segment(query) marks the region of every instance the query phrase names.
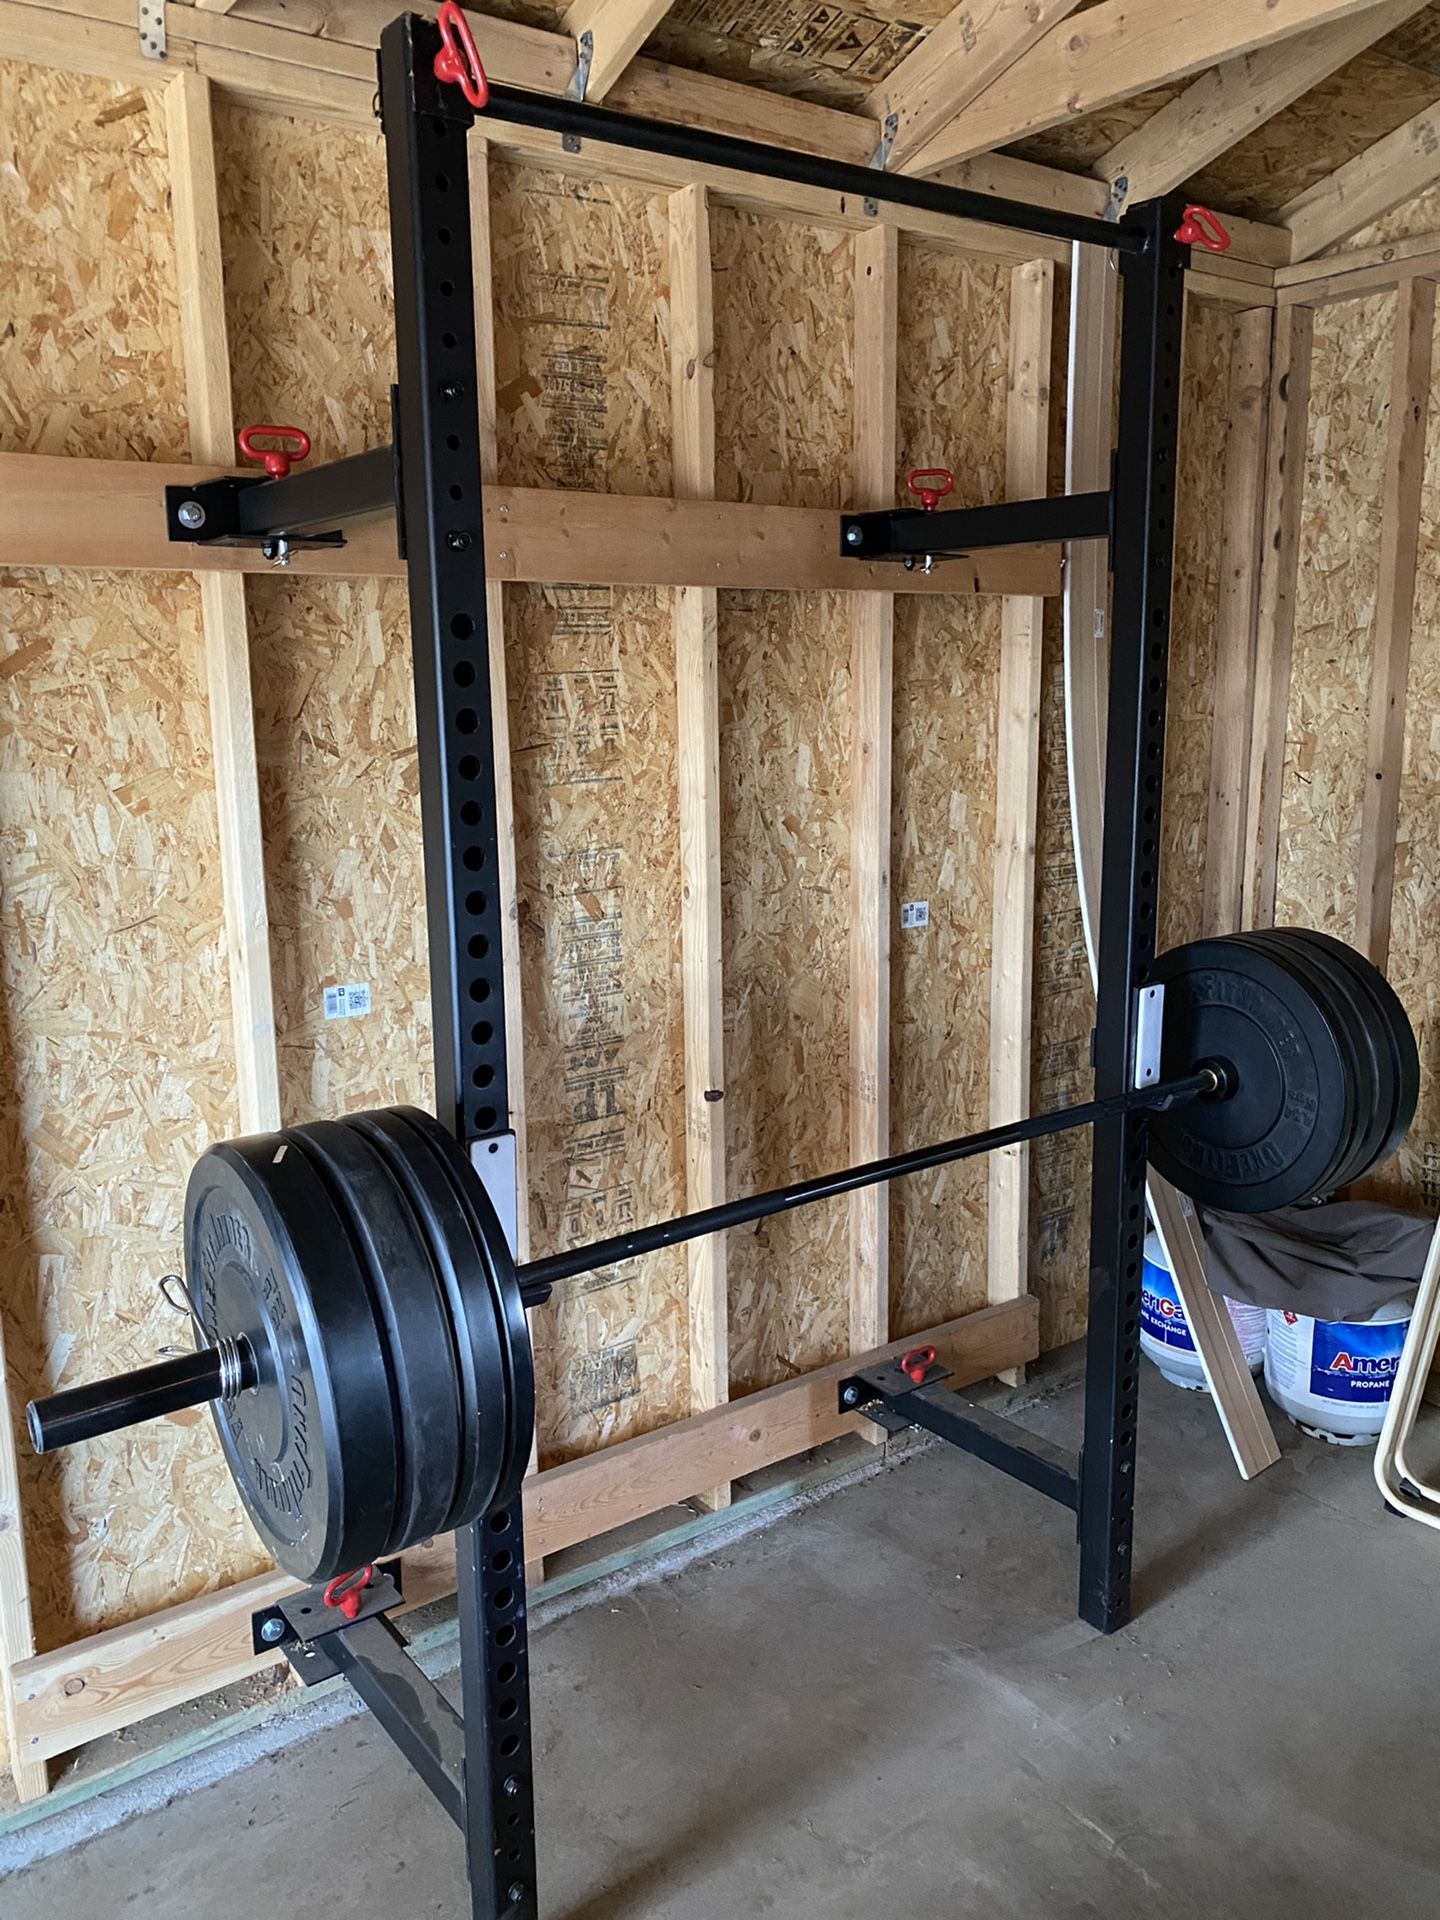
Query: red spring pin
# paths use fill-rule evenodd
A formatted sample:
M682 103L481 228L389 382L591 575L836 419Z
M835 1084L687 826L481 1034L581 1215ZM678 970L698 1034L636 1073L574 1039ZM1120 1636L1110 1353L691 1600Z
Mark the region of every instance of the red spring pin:
M468 21L461 7L453 0L443 0L436 17L443 44L434 61L434 75L441 83L458 85L469 105L477 111L485 109L489 98L489 86Z
M287 477L293 465L307 458L311 450L311 439L304 430L289 425L248 425L237 436L239 447L247 458L262 461L268 476L273 479ZM289 442L293 450L257 448L252 441L257 434Z
M909 473L906 484L908 491L917 496L924 511L934 511L940 500L953 491L954 475L949 469L915 469Z
M359 1613L363 1592L370 1584L373 1577L373 1567L367 1564L361 1568L339 1575L325 1587L322 1596L324 1607L341 1611L347 1621L353 1621Z
M917 1387L924 1384L929 1370L936 1362L936 1349L932 1346L922 1346L907 1352L901 1359L899 1363L901 1369Z
M1176 230L1174 238L1181 244L1193 246L1197 244L1212 252L1225 252L1231 247L1231 237L1221 220L1210 210L1198 204L1185 206L1181 224Z

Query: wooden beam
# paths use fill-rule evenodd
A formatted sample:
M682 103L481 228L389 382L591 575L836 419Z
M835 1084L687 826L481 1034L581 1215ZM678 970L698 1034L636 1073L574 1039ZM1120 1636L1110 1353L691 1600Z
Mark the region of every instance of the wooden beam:
M878 141L878 125L867 117L650 60L632 58L606 90L606 105L622 111L864 163ZM271 38L304 39L319 59L331 57L331 50L359 47L373 53L382 30L397 10L395 0L241 0L233 16L261 27ZM565 94L576 69L576 44L571 32L541 29L471 10L471 22L487 72L496 81L551 95ZM418 0L414 10L434 15L436 0ZM596 99L593 67L588 97ZM639 13L632 0L625 14ZM186 31L183 20L170 34Z
M486 490L485 560L490 579L536 582L583 580L594 584L923 593L1059 593L1060 548L1052 545L996 550L945 563L928 576L889 563L856 561L839 554L835 511L723 502L696 502L497 486ZM189 484L231 469L0 453L0 564L137 570L272 571L257 550L172 545L157 504L164 486ZM296 550L291 573L402 578L392 526L379 519L352 529L345 548Z
M1439 103L1424 110L1283 206L1278 219L1292 234L1292 259L1303 262L1323 252L1440 180L1440 107Z
M1111 197L1107 185L1090 175L1070 173L1002 153L987 153L947 166L939 176L946 183L1047 208L1103 217ZM1290 235L1284 229L1223 212L1232 243L1228 254L1213 257L1226 273L1245 263L1276 268L1290 260ZM1032 257L1045 250L1032 247ZM1069 248L1059 259L1069 259Z
M226 97L249 106L373 132L373 54L380 30L394 14L394 0L241 0L223 17L179 5L169 14L169 71L186 64L204 73ZM1020 262L1042 253L1063 262L1067 250L1029 235L880 204L873 213L853 198L586 143L579 155L565 155L560 137L511 126L486 115L476 131L509 152L584 174L641 180L673 190L685 185L708 185L715 200L858 230L879 220L943 245ZM636 60L613 90L607 103L618 109L861 164L872 158L880 137L879 121L660 63ZM131 0L0 0L0 53L154 86L156 63L139 59ZM566 35L488 16L474 16L488 70L494 79L552 96L565 93L575 68L575 45ZM1033 203L1101 213L1108 192L1095 180L1001 155L987 155L954 169L955 183ZM1232 251L1210 265L1218 278L1248 259L1272 266L1290 258L1288 233L1231 215Z
M1228 426L1223 481L1220 595L1215 624L1214 709L1202 927L1206 934L1229 934L1241 927L1247 846L1247 795L1255 705L1255 644L1260 578L1273 315L1265 308L1238 315L1233 329L1228 397Z
M1276 271L1275 284L1278 304L1302 303L1313 306L1338 298L1361 296L1379 290L1387 290L1416 273L1432 278L1440 269L1440 232L1431 231L1302 262Z
M19 1725L16 1668L34 1657L35 1643L14 1420L5 1363L3 1323L0 1323L0 1727L4 1736L4 1749L16 1795L23 1805L43 1797L49 1790L48 1767Z
M578 178L621 179L670 192L687 185L705 188L714 204L861 233L879 224L934 247L1014 264L1046 252L1058 261L1068 257L1068 245L1016 230L733 171L671 156L582 142L578 152L566 148L563 136L487 117L477 131L508 159L552 168Z
M1103 793L1106 747L1106 708L1098 693L1108 673L1109 579L1107 553L1100 542L1074 542L1068 547L1063 595L1067 765L1077 870L1098 875L1101 861L1100 812L1086 797ZM1116 367L1115 352L1119 297L1118 262L1109 250L1076 244L1071 272L1066 415L1066 492L1106 491L1111 483ZM1083 929L1092 977L1097 966L1098 928L1091 914L1098 896L1092 887L1079 888Z
M960 1388L1034 1358L1039 1350L1036 1303L1027 1299L980 1312L626 1442L527 1479L523 1489L526 1530L533 1550L549 1555L676 1504L696 1486L732 1480L861 1429L859 1417L838 1412L837 1382L849 1371L894 1357L920 1341L932 1343ZM298 1582L270 1573L22 1662L16 1670L18 1735L35 1761L51 1758L277 1664L276 1656L253 1654L251 1613L298 1590ZM425 1573L423 1586L405 1582L414 1597L435 1598L453 1588L453 1556L447 1539L403 1561L417 1561Z
M849 1151L854 1164L890 1153L890 972L894 599L889 593L850 596L851 664L850 1086ZM878 226L856 239L853 265L854 387L851 498L857 508L878 509L895 503L897 482L898 240L894 230ZM849 1337L852 1352L880 1345L889 1335L889 1189L875 1186L851 1195L849 1214Z
M899 170L1034 45L1044 34L1074 11L1079 0L965 0L941 20L870 95L865 106L881 125L888 167Z
M210 88L198 74L181 70L166 87L165 98L169 170L191 459L204 464L227 464L236 454L230 380L230 369Z
M1011 596L1004 601L999 679L991 956L989 1096L991 1125L1001 1125L1030 1110L1035 932L1035 876L1045 602L1042 598ZM1049 260L1038 260L1011 271L1006 471L1006 493L1010 499L1037 498L1048 493L1050 374L1055 272ZM988 1156L987 1298L993 1305L1028 1293L1030 1152L1021 1144Z
M163 66L140 52L136 11L111 19L101 17L106 10L103 0L92 10L96 18L43 8L20 0L0 0L0 57L152 87L160 85L180 67L195 65L192 47L175 44Z
M1369 700L1367 770L1363 796L1357 888L1356 943L1379 969L1388 964L1399 796L1404 754L1408 677L1418 555L1436 298L1435 281L1418 279L1405 282L1396 296L1376 611Z
M727 1193L722 928L719 685L716 590L688 585L677 589L672 603L676 656L683 1022L684 1026L687 1206L695 1211L723 1202ZM669 197L671 375L674 490L678 498L711 500L715 484L714 332L709 207L704 187L688 187ZM693 1414L712 1409L729 1399L727 1240L719 1234L688 1243L690 1407ZM728 1481L697 1496L711 1510L730 1504Z
M906 171L924 174L1045 130L1149 88L1168 84L1205 68L1366 8L1374 0L1102 0L1093 8L1054 27L965 111L917 153Z
M563 27L577 42L577 56L582 66L589 64L583 97L592 104L603 101L672 6L672 0L575 0L564 16ZM587 33L591 39L588 50L583 42Z
M515 839L515 816L504 589L501 581L486 579L486 627L496 804L497 886L501 911L501 958L504 987L508 1122L515 1141L515 1258L529 1258L530 1234L524 1004ZM482 486L489 489L498 477L497 405L489 153L484 142L473 138L468 142L472 288L475 329L478 421ZM523 1568L527 1588L538 1586L544 1578L543 1558L528 1557ZM527 1473L538 1471L538 1441L533 1435ZM527 1317L533 1337L538 1316L533 1310Z
M207 571L200 576L240 1128L246 1134L277 1128L281 1117L263 836L251 686L249 640L243 577ZM196 462L219 463L233 458L233 418L210 88L203 76L182 70L169 82L165 97L171 189L191 453Z
M1281 794L1287 730L1308 424L1313 331L1313 318L1308 308L1288 308L1277 312L1268 413L1260 584L1255 653L1254 716L1250 727L1251 759L1246 786L1246 858L1242 890L1242 925L1253 928L1273 925L1278 857Z
M1114 210L1171 192L1423 7L1424 0L1389 0L1389 4L1368 7L1364 12L1305 31L1275 45L1225 61L1203 75L1100 158L1092 171L1112 186Z
M1440 279L1440 233L1430 232L1301 263L1277 275L1277 307L1286 310L1301 307L1310 309L1397 289L1414 279Z
M1198 302L1237 311L1246 311L1258 307L1273 308L1277 303L1273 288L1244 283L1229 275L1217 275L1200 268L1190 267L1186 272L1185 280L1186 298L1192 304ZM1214 256L1204 255L1207 264Z

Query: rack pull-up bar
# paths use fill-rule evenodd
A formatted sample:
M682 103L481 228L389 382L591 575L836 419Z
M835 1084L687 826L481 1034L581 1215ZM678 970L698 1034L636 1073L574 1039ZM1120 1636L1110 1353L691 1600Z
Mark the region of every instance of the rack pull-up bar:
M573 152L586 140L634 151L655 153L701 165L783 181L831 193L862 208L867 202L892 204L1065 241L1096 245L1121 253L1143 253L1148 240L1143 229L1053 208L1045 208L927 179L889 172L674 123L660 123L606 108L491 83L482 120L559 133Z

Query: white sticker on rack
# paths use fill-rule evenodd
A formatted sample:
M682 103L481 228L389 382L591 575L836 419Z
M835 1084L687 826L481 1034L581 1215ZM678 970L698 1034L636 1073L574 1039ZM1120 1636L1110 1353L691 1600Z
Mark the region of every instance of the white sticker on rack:
M371 989L369 984L350 984L324 988L323 994L324 1014L325 1020L351 1018L369 1014L372 1007Z

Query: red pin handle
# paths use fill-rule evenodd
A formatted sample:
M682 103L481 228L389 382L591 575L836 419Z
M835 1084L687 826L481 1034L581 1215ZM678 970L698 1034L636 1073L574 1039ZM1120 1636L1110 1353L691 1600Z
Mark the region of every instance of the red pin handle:
M1225 252L1231 247L1231 236L1221 220L1210 210L1198 204L1185 206L1182 220L1173 237L1183 245L1199 245L1212 252Z
M311 452L311 439L305 431L294 426L260 424L245 426L237 436L240 449L250 459L262 461L270 478L282 478L288 475L293 464L304 460ZM257 434L290 442L293 450L257 448L252 441Z
M489 97L489 84L466 16L455 0L443 0L436 17L443 43L434 60L434 75L442 83L458 85L469 105L478 112L486 107Z
M359 1613L363 1593L373 1579L373 1567L367 1564L361 1568L339 1575L324 1588L322 1597L325 1607L341 1611L347 1621L353 1621Z
M907 478L907 489L918 497L923 511L935 511L939 501L953 490L954 476L949 469L912 469ZM938 482L944 484L925 484Z
M899 1363L902 1370L917 1387L924 1384L929 1368L936 1363L936 1349L932 1346L922 1346L907 1352Z

